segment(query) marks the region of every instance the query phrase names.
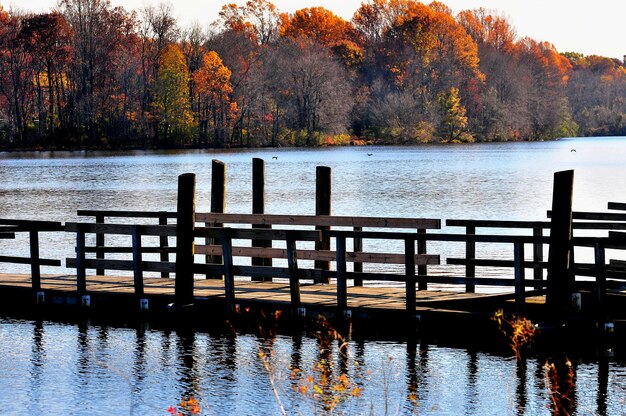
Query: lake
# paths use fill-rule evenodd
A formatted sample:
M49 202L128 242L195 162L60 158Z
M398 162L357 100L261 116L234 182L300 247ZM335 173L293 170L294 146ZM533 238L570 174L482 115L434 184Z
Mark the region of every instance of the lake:
M337 401L336 414L430 414L443 415L550 414L551 401L544 366L548 357L532 357L518 362L513 356L447 346L376 341L348 341L346 354L340 353L337 341L327 344L309 336L270 336L168 332L148 327L114 328L84 322L77 324L24 321L0 317L0 413L13 415L100 414L166 415L183 400L193 395L203 414L281 415L281 404L287 414L321 414ZM333 169L333 214L343 215L530 220L544 220L551 205L553 172L575 168L574 210L605 211L607 202L626 202L626 138L593 138L545 142L406 147L355 147L320 149L273 149L228 151L0 153L0 204L3 218L75 221L77 209L176 210L177 175L187 172L197 173L198 211L209 211L211 159L219 159L227 165L227 212L251 212L251 168L253 156L266 160L266 212L272 214L314 214L315 205L315 166L324 165ZM568 396L576 414L623 414L626 410L626 365L604 349L593 355L568 354L576 380ZM65 259L71 238L44 240L44 255ZM0 251L15 250L3 241ZM1 270L17 271L11 264ZM193 410L192 402L183 413ZM52 267L43 272L59 272Z

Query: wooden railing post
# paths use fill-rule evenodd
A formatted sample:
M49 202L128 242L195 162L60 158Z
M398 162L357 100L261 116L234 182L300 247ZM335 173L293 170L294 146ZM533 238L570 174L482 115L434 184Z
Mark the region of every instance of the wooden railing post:
M168 236L159 236L161 250L160 257L160 262L168 263L170 258L169 254L167 250L169 247L169 241ZM163 226L168 225L168 220L166 212L161 212L159 218L159 225ZM162 272L161 275L162 278L169 278L169 272Z
M85 232L83 228L79 223L77 232L76 249L76 258L77 280L77 292L78 296L84 296L86 293L86 273L85 260L86 256L85 247Z
M225 289L225 296L227 313L232 313L234 310L235 301L234 270L233 258L232 239L231 233L229 228L224 228L221 235L222 243L224 285Z
M105 244L105 237L104 233L96 233L96 259L105 259L105 254L103 248ZM104 215L96 215L96 224L104 224L105 220ZM96 269L96 275L100 275L102 276L106 274L104 269Z
M290 287L291 305L292 311L296 311L301 305L300 281L299 280L300 277L298 272L297 253L296 240L291 232L287 232L286 245L289 274Z
M39 234L37 230L30 230L29 234L30 252L31 269L32 283L32 289L36 292L41 290L41 273L40 262L39 239Z
M360 237L355 237L353 240L353 253L361 253L363 250L363 239ZM353 262L354 273L359 273L363 272L363 263L359 262ZM355 277L354 282L354 286L363 286L363 277ZM360 232L364 229L361 227L354 227L354 231Z
M548 266L546 304L552 319L560 320L567 316L572 307L573 282L574 278L571 267L571 255L572 249L571 245L572 231L572 207L574 170L555 172L553 193Z
M536 241L533 245L533 276L536 283L535 289L540 289L542 286L541 282L543 281L543 266L539 263L543 263L543 243ZM543 236L543 227L533 227L533 237L540 240Z
M525 279L524 256L524 243L520 240L516 240L514 243L514 267L515 289L515 301L516 311L518 315L524 314L525 308Z
M595 299L596 303L596 318L603 321L606 317L605 315L606 297L606 285L605 264L606 260L605 247L604 243L600 240L596 240L594 248L596 287Z
M347 309L347 284L346 271L347 270L346 263L346 236L336 236L336 266L337 306L341 316Z
M263 159L257 158L253 158L252 163L252 214L265 214L265 163ZM252 258L250 263L254 266L272 266L272 258ZM252 247L271 247L271 241L261 240L252 240ZM253 224L251 228L271 228L271 225L259 224ZM253 278L252 281L263 281L263 278Z
M416 289L415 266L415 240L406 236L405 241L405 268L406 290L406 310L411 314L415 312L416 304Z
M224 213L226 208L226 168L224 163L218 160L212 160L211 193L211 213ZM219 264L223 264L223 256L206 256L206 263ZM207 274L205 278L214 278L221 279L223 276ZM210 223L205 226L220 227L224 225L217 223L210 224ZM206 239L206 245L210 245L216 242L212 239Z
M133 265L133 271L135 295L140 299L144 294L143 269L142 247L141 234L140 226L134 225L132 229L132 243Z
M470 240L469 237L466 243L466 264L465 268L466 270L465 274L467 279L466 284L466 293L475 293L475 285L474 280L476 276L475 272L476 268L475 264L476 254L476 244L475 240ZM466 225L466 235L471 236L476 235L476 227L473 225Z
M418 272L418 286L419 290L428 290L427 273L427 264L421 264L417 266ZM425 255L427 252L427 245L425 235L427 231L424 229L417 229L418 235L424 235L424 236L420 237L418 236L417 245L417 251L418 255Z
M331 215L331 197L332 193L331 180L331 167L318 166L316 170L316 215ZM330 250L330 238L326 236L323 236L322 240L315 243L315 250ZM315 261L315 268L327 271L330 270L330 261L319 261ZM316 229L321 231L331 229L327 226L317 226ZM322 277L322 283L329 283L329 277Z
M196 203L195 199L196 187L196 178L195 174L189 173L179 175L178 181L177 221L176 230L176 266L175 299L176 304L180 306L193 303L194 297L194 275L193 271L194 257L194 243L195 211Z

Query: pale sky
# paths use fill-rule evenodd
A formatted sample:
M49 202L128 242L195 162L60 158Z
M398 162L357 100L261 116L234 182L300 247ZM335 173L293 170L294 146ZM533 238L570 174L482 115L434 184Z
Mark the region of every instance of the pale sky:
M443 0L454 12L482 7L495 10L506 16L516 29L519 36L528 36L539 41L548 41L554 44L560 52L575 51L587 55L594 54L621 59L626 53L626 39L624 25L626 18L626 1L620 0ZM180 25L187 26L197 21L204 26L216 20L222 5L228 3L244 4L246 0L179 0L171 2ZM272 0L281 12L292 12L303 7L322 6L349 20L361 3L361 0ZM56 0L0 0L0 4L7 8L13 7L34 12L48 11L56 4ZM161 3L161 0L111 0L111 4L124 6L128 10L139 10L148 5Z

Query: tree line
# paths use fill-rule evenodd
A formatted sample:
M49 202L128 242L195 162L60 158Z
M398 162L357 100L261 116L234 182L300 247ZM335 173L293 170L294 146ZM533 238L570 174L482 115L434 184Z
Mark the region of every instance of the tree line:
M76 148L282 146L309 146L356 143L406 144L444 142L543 140L580 135L626 135L626 69L623 61L595 55L587 56L573 52L559 53L552 44L518 36L506 18L494 11L478 9L455 13L441 2L426 4L413 0L365 0L348 21L321 7L304 8L293 13L282 13L269 0L255 0L223 6L218 19L205 29L198 24L185 29L178 26L170 5L149 6L138 12L112 6L109 0L60 0L56 9L40 14L0 9L0 145L4 148Z

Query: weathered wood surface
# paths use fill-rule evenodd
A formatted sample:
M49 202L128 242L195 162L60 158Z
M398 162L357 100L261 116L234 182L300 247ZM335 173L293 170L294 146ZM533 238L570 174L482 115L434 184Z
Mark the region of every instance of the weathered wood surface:
M401 311L406 309L405 300L406 292L402 285L395 286L348 286L347 308L369 308ZM254 282L236 280L234 287L234 295L238 302L258 302L283 306L292 302L289 282ZM513 295L474 293L463 293L444 290L416 291L416 307L428 305L438 308L445 308L447 303L451 302L498 298L506 299ZM88 276L85 289L89 293L134 294L133 277L105 276ZM300 285L300 301L302 306L336 306L337 300L336 285L321 285ZM41 280L42 290L51 290L76 294L76 275L42 275ZM215 279L194 279L194 296L204 298L223 298L225 293L224 281ZM171 279L144 277L144 292L146 296L175 296L175 280ZM7 286L14 287L31 288L30 275L14 274L2 274L0 278L0 289ZM541 297L534 298L533 303L541 303Z
M230 213L226 214L206 213L196 213L196 221L209 223L218 222L229 224L254 224L277 225L316 226L359 227L384 228L431 229L437 229L441 228L441 220L437 219L417 218L373 217L347 216L325 215L291 215L249 214L240 214Z

